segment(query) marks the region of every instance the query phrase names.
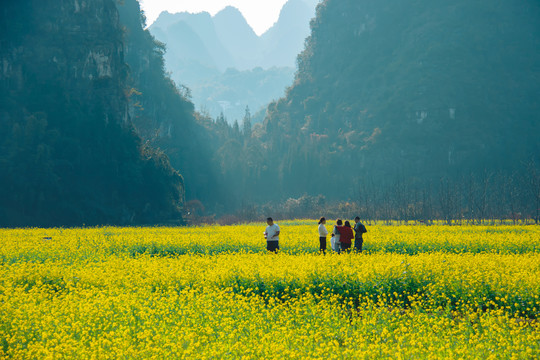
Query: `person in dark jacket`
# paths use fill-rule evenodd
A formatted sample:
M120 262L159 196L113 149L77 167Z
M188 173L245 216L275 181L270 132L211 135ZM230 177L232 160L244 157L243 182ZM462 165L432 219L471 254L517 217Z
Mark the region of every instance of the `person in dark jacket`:
M355 250L359 252L362 252L363 241L363 237L362 234L367 232L367 230L365 226L360 222L360 218L357 216L355 219L355 224L354 228L355 234Z

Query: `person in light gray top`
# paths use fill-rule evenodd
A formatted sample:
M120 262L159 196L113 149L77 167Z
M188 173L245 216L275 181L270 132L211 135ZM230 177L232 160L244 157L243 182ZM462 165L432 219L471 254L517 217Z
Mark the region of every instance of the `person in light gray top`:
M280 229L278 225L274 223L272 218L270 217L268 218L267 219L267 226L264 234L267 242L267 250L272 252L276 252L277 253L279 249L279 239Z
M318 228L319 236L320 248L320 252L324 254L326 253L327 241L328 230L327 230L325 225L326 221L325 217L321 217L318 223L319 224Z

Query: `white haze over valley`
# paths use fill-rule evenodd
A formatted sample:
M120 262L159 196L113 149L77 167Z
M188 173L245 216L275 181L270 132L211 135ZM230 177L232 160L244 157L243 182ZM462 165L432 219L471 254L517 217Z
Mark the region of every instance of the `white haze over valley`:
M166 11L170 13L185 12L193 13L208 12L213 16L223 9L228 6L236 7L243 15L256 34L260 36L272 26L277 21L281 9L288 0L261 0L257 1L249 0L196 0L192 1L172 0L141 0L140 4L146 15L147 19L147 25L150 26L158 17L161 12Z

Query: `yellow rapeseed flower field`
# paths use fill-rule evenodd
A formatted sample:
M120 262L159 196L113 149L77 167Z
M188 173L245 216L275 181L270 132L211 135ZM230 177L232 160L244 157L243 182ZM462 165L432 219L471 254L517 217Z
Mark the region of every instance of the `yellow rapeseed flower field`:
M263 236L264 224L171 228L8 229L0 230L0 358L27 359L102 359L313 358L317 359L380 358L534 359L540 357L540 230L538 226L510 226L378 225L368 226L363 254L319 254L316 222L309 220L280 222L280 254L267 254Z

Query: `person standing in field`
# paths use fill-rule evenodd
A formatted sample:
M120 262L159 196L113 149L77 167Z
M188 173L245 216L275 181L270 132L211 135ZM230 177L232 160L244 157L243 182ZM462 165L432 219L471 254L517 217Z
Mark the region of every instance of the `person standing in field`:
M326 253L327 241L328 230L327 230L325 225L326 221L325 217L321 217L318 223L319 225L318 230L319 234L320 252L324 254Z
M362 252L363 241L363 237L362 234L367 232L365 225L360 222L360 218L357 216L355 219L355 224L354 228L355 234L355 250L359 252Z
M332 236L331 241L331 246L332 250L337 252L339 253L341 249L340 242L340 233L338 229L338 228L342 226L343 223L341 219L337 219L336 224L335 226L334 224L333 230L331 236Z
M277 253L279 249L279 239L280 229L278 225L274 223L272 218L270 217L268 218L267 219L267 225L264 235L267 242L267 249L268 251Z
M344 251L349 251L351 247L352 243L352 239L354 238L353 230L352 229L349 221L345 221L345 225L343 226L339 226L337 230L338 230L340 234L340 238L341 250Z

